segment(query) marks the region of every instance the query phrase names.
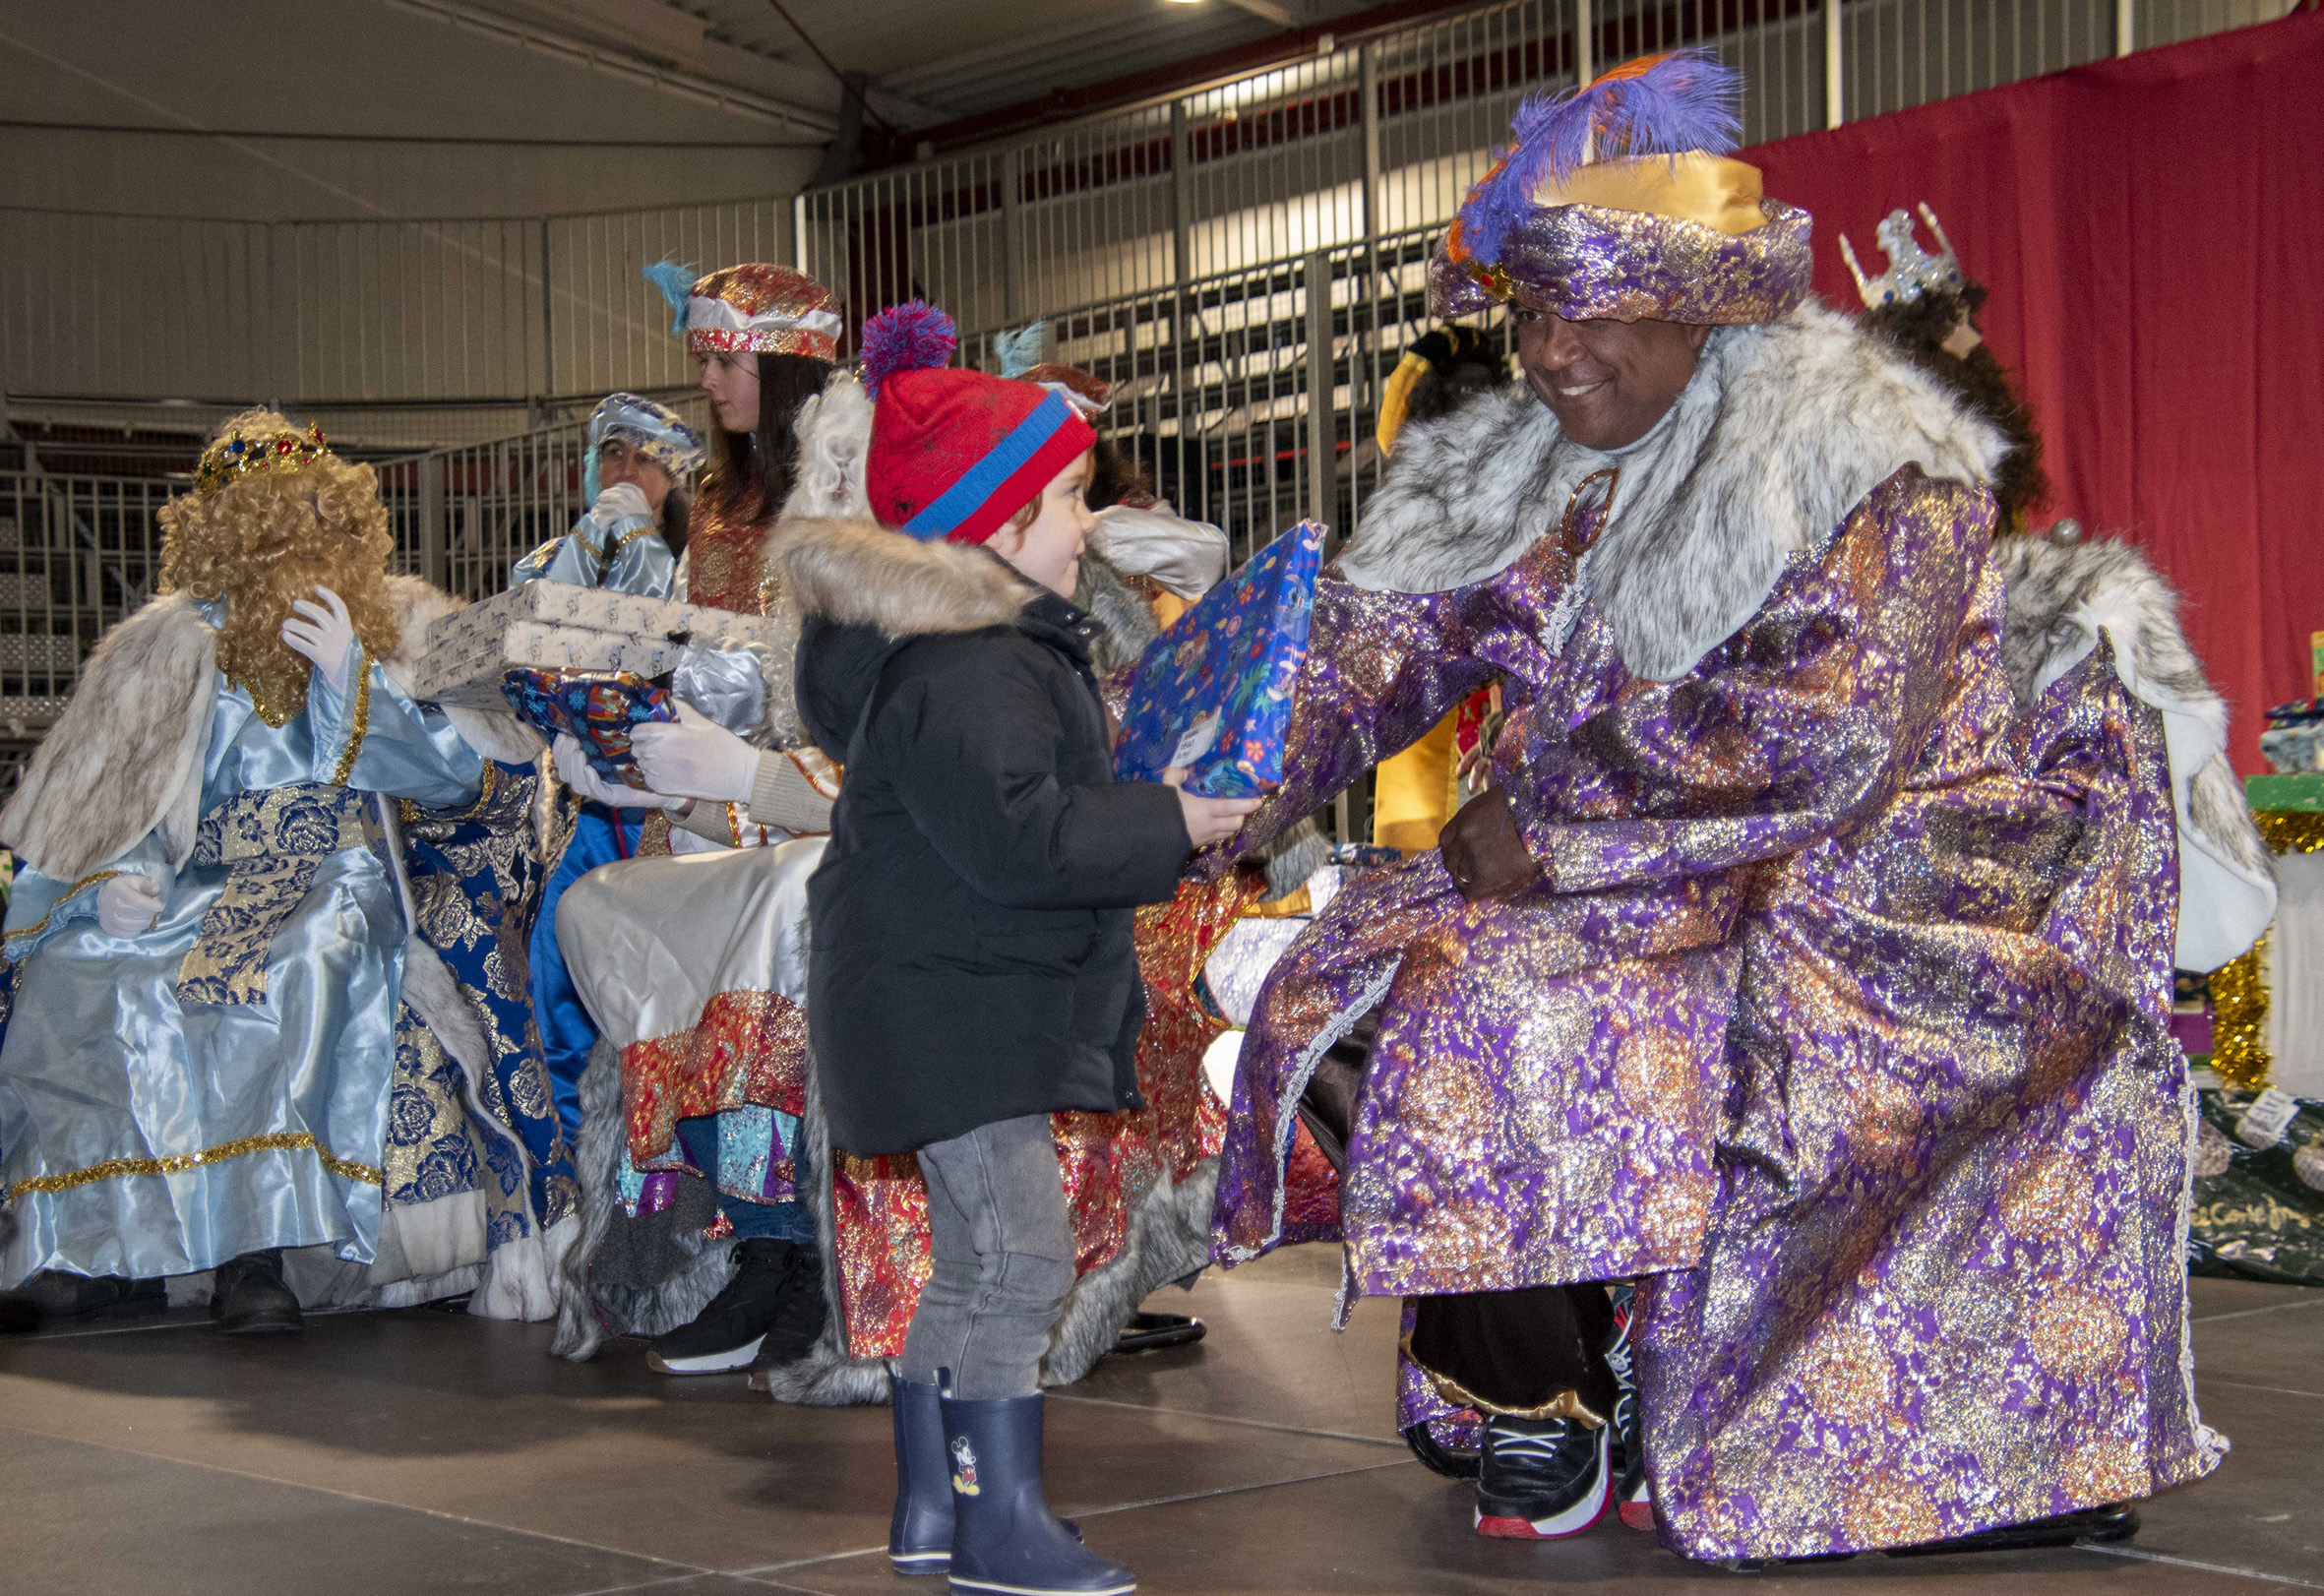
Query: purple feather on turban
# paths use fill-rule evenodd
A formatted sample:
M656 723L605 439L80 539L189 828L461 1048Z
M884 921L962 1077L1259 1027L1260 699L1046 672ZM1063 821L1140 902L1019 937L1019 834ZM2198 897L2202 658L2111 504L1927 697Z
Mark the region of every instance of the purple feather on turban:
M1577 90L1527 98L1512 121L1512 142L1499 172L1481 184L1462 208L1463 237L1477 261L1498 262L1503 238L1533 208L1533 196L1541 186L1561 184L1594 154L1600 159L1705 153L1723 156L1738 148L1741 77L1706 49L1688 48L1629 63Z

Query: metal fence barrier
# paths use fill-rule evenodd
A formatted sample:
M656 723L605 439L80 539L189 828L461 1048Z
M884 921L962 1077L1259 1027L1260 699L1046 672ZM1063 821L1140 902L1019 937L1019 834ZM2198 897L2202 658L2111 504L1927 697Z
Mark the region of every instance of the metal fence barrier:
M2285 14L2295 0L1498 0L1468 11L1340 38L1314 56L957 155L926 160L804 194L619 213L490 218L265 221L136 216L0 207L0 383L18 408L26 398L336 405L525 407L687 381L687 355L640 266L665 257L707 267L750 258L793 261L841 291L855 319L916 293L947 305L966 330L1011 326L1058 307L1105 302L1444 221L1486 161L1524 92L1565 85L1630 56L1682 44L1706 44L1745 73L1744 142L1758 143ZM473 425L425 437L406 425L407 444L481 435Z
M2161 43L2283 16L2292 0L1504 0L1476 10L1337 40L1317 56L965 153L929 159L801 195L795 230L800 268L833 285L859 313L919 295L945 305L967 331L1011 327L1059 308L1193 286L1256 263L1354 246L1445 220L1487 163L1523 95L1583 81L1621 60L1681 45L1707 46L1744 73L1743 142L1753 144L1840 124Z
M1650 49L1703 42L1746 72L1745 141L1761 141L2283 15L2289 0L1504 0L1470 12L1353 38L1316 57L959 156L922 162L797 197L616 215L432 223L191 221L0 210L0 360L15 416L38 413L79 438L71 460L107 466L95 475L43 468L36 450L0 474L0 789L68 695L96 637L153 593L160 541L153 516L198 434L241 405L274 396L377 460L403 566L472 599L500 589L510 564L578 517L585 409L614 387L657 394L700 421L704 406L659 295L637 275L647 260L796 259L863 312L917 294L945 303L963 329L961 359L991 369L995 332L1047 316L1062 357L1115 385L1107 428L1184 513L1221 524L1240 559L1305 515L1352 527L1382 464L1372 435L1384 378L1426 324L1422 285L1428 247L1501 137L1518 98ZM174 445L91 442L103 427L155 430L160 417L185 435Z

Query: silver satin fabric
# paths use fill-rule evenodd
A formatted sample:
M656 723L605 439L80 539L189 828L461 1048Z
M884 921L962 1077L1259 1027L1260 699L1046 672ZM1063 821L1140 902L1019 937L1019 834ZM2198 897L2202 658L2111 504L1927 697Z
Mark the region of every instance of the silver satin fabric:
M164 907L153 929L118 939L96 925L94 884L78 890L29 868L19 875L5 924L11 934L49 920L36 936L11 938L7 954L24 962L0 1054L0 1179L14 1196L15 1230L0 1258L0 1284L17 1285L44 1268L147 1278L205 1269L253 1249L330 1244L348 1261L370 1262L380 1231L381 1186L330 1171L314 1148L258 1149L161 1173L107 1173L58 1192L18 1191L19 1183L123 1161L183 1160L259 1136L310 1134L335 1160L380 1167L406 929L396 883L378 846L348 845L319 859L312 882L267 947L265 999L240 1005L180 1002L179 968L225 890L230 864L189 862L174 872L153 834L105 868L147 874L164 887ZM317 672L305 709L279 728L268 728L245 693L219 682L200 802L205 817L243 793L329 781L353 731L353 695L336 694ZM439 711L422 711L364 660L371 684L367 730L347 786L439 807L471 802L483 766Z
M581 517L570 533L549 541L515 563L509 580L512 587L543 580L659 599L671 599L677 584L675 560L652 516L611 516L592 511Z
M757 731L764 718L765 695L759 656L747 647L719 648L693 645L682 650L680 660L672 674L672 690L678 699L704 714L714 723L745 738Z

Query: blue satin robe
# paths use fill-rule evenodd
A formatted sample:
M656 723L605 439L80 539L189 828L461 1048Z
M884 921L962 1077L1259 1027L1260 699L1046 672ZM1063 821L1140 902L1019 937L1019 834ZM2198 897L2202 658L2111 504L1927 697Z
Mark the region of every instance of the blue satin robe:
M568 972L557 941L555 910L565 889L592 867L632 855L642 830L643 810L613 811L593 802L583 804L567 847L554 869L528 949L533 1001L561 1122L568 1140L578 1140L581 1123L580 1083L597 1035ZM552 581L661 599L672 598L676 588L676 563L650 516L602 517L595 510L581 518L571 532L539 547L511 568L512 588L533 581Z
M344 695L313 672L306 706L277 729L264 723L247 692L219 680L203 772L201 840L185 865L173 870L156 835L148 835L86 882L62 883L29 868L20 873L0 941L11 995L0 1051L0 1177L13 1198L16 1226L0 1254L0 1285L14 1285L44 1269L147 1278L202 1270L255 1249L328 1244L352 1262L374 1258L382 1205L382 1151L395 1059L406 917L383 845L363 840L378 793L442 807L475 800L484 764L437 709L416 706L359 650ZM151 929L126 939L105 933L94 918L101 882L118 871L145 874L163 888L163 909Z

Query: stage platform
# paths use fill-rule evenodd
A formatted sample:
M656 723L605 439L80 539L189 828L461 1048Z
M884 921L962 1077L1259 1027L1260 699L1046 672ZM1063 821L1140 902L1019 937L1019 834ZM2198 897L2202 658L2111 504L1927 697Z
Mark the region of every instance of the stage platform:
M382 1596L475 1589L505 1596L731 1596L942 1591L940 1583L892 1577L882 1553L893 1480L887 1411L781 1408L749 1394L739 1377L676 1380L649 1373L637 1343L616 1343L585 1366L549 1359L547 1328L415 1310L314 1318L301 1338L228 1342L195 1314L0 1341L0 1590L244 1596ZM1203 1345L1111 1360L1050 1407L1051 1496L1095 1546L1130 1563L1147 1593L1515 1593L1561 1585L1601 1592L2027 1593L2079 1596L2324 1590L2324 1292L2211 1279L2194 1282L2199 1394L2206 1419L2232 1436L2235 1450L2215 1477L2147 1505L2145 1532L2127 1548L1903 1561L1876 1557L1749 1576L1682 1563L1610 1519L1582 1538L1550 1546L1485 1541L1471 1533L1467 1489L1425 1472L1395 1436L1389 1387L1394 1305L1366 1302L1344 1336L1328 1329L1336 1251L1307 1247L1153 1302L1210 1321Z

